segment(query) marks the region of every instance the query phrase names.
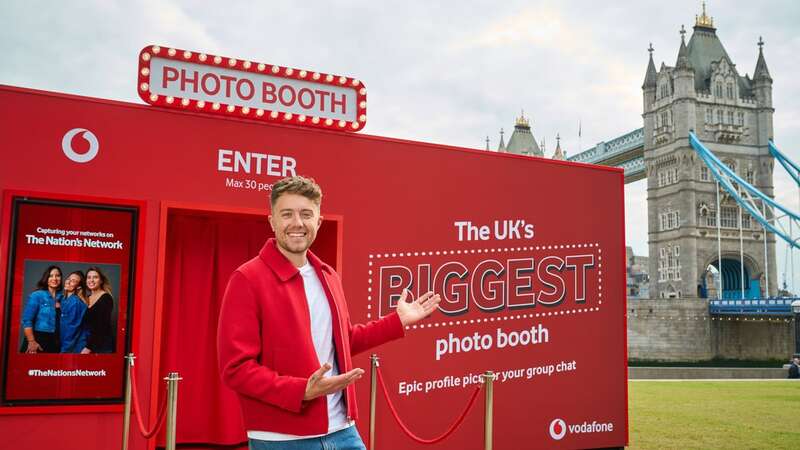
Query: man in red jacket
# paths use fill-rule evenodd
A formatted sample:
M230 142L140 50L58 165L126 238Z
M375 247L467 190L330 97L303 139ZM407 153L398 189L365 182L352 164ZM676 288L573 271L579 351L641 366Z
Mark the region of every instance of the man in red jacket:
M440 301L440 296L429 292L412 302L407 301L408 291L404 292L394 313L363 325L351 325L340 277L334 270L309 251L322 221L320 213L322 190L313 180L298 176L282 179L273 186L269 219L275 238L267 241L258 256L239 267L231 277L224 296L218 327L218 349L220 373L225 384L238 394L251 449L365 449L353 423L357 416L354 383L365 371L353 366L351 356L404 335L405 326L415 323L430 315Z

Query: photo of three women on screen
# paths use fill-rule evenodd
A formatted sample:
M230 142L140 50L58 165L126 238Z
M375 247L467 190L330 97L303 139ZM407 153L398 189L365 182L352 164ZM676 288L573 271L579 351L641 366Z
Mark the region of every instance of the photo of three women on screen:
M104 353L114 353L114 333L112 322L114 307L111 284L105 273L97 266L89 267L86 272L76 270L64 277L61 268L56 265L49 265L37 282L34 291L29 295L22 312L22 326L25 340L22 344L20 353L76 353L81 354Z

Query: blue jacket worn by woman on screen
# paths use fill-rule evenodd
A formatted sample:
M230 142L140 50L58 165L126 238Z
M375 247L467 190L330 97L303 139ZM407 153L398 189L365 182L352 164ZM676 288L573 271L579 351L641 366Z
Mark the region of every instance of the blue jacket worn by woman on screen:
M80 353L82 349L86 346L88 332L82 325L87 306L77 295L71 294L61 302L60 339L61 344L60 353Z
M62 293L58 293L54 299L47 290L39 289L30 294L24 308L22 318L22 328L31 328L35 331L51 333L56 333L56 311L55 304L63 299Z

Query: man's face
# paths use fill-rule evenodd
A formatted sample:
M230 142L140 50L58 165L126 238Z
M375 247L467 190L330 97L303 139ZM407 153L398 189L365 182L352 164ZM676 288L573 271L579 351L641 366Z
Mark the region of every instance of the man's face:
M313 242L322 221L320 214L319 206L309 199L301 195L295 194L283 194L277 200L269 217L270 224L275 235L278 246L286 252L297 254L305 254Z

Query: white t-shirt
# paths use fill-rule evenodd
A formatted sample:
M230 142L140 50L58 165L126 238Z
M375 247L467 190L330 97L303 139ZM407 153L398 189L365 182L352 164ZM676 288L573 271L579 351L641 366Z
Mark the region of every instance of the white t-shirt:
M332 316L329 303L323 287L313 267L308 262L298 269L303 279L304 288L310 314L312 338L319 361L320 366L327 362L332 368L325 376L339 375L339 371L335 356L335 348L333 344L333 331ZM351 421L347 420L345 405L342 399L343 391L339 391L327 396L327 400L329 424L328 434L338 431L353 425ZM262 431L248 430L248 438L269 441L282 441L302 439L321 436L302 436Z

